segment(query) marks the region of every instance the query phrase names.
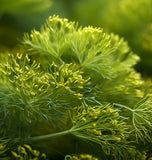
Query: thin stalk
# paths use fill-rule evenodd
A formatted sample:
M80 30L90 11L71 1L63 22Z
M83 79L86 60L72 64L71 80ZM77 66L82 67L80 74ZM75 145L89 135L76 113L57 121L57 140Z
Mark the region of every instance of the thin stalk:
M29 141L34 141L45 140L54 138L62 136L69 134L70 134L70 130L65 130L67 131L64 131L56 133L44 135L32 137L25 139Z
M115 103L113 104L116 106L118 106L126 109L133 112L136 111L124 105L119 104Z
M66 130L61 132L55 133L44 135L36 136L22 139L20 138L15 138L14 140L15 142L19 142L23 141L26 142L31 141L29 142L34 141L47 140L58 137L66 135L71 133L72 132L70 128L69 130Z

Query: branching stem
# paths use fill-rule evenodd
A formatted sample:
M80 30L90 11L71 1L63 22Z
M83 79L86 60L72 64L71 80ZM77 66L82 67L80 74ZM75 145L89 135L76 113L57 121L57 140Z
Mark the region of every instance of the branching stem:
M125 108L126 109L132 112L136 111L124 105L120 104L114 103L114 105Z

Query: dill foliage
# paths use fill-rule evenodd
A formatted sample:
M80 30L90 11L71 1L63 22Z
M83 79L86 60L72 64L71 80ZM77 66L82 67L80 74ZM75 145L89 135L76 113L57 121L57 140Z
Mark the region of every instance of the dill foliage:
M151 116L152 111L151 100L151 95L144 90L145 84L140 75L133 68L140 58L132 53L126 42L116 35L104 33L102 29L89 26L84 28L74 22L70 22L66 19L59 18L59 16L51 16L47 21L40 31L32 30L30 34L25 34L22 43L18 49L11 52L1 53L0 58L0 140L0 156L3 156L12 151L12 155L19 156L19 152L31 153L30 157L34 154L26 143L35 146L41 151L47 153L50 158L59 157L66 160L85 159L95 160L104 158L113 159L135 159L140 146L151 142L151 134L152 120ZM88 146L95 148L92 153ZM37 157L46 158L39 154ZM76 145L81 150L76 150ZM96 154L94 157L88 154ZM21 158L25 158L24 154ZM86 147L81 148L81 145Z

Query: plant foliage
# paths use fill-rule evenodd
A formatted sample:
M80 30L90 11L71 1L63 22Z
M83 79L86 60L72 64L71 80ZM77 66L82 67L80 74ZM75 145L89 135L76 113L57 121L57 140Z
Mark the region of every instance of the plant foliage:
M117 35L104 33L102 29L89 26L84 28L78 25L78 23L72 22L54 15L50 17L40 31L32 30L30 34L25 34L22 43L19 48L10 52L1 53L0 64L0 134L1 140L5 142L6 152L4 148L4 153L8 153L12 152L15 157L19 156L20 152L26 149L30 151L25 145L16 151L17 146L23 146L23 144L30 144L47 153L50 158L58 157L72 160L76 159L88 159L93 160L98 159L136 159L137 151L141 145L151 143L152 120L151 117L152 108L151 103L151 94L147 94L147 90L144 89L146 85L137 72L133 68L140 58L131 52L126 42ZM90 151L89 146L93 146L96 150ZM76 144L81 150L77 151L75 148ZM96 159L92 156L86 154L95 154ZM65 156L69 154L74 156ZM64 141L64 145L60 144ZM81 148L81 145L86 147ZM79 155L74 158L78 153Z

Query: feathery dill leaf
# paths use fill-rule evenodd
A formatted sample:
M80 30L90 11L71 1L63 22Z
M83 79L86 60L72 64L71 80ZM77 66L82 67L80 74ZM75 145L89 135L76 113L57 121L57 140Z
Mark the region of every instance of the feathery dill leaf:
M119 114L127 118L128 124L131 123L130 130L134 133L131 133L136 135L136 139L137 141L141 140L145 142L146 141L151 141L151 131L150 131L152 126L151 119L152 108L151 107L151 97L149 96L145 96L147 97L142 98L138 103L131 108L131 107L126 106L118 104L114 104L117 106L122 109L123 112Z

